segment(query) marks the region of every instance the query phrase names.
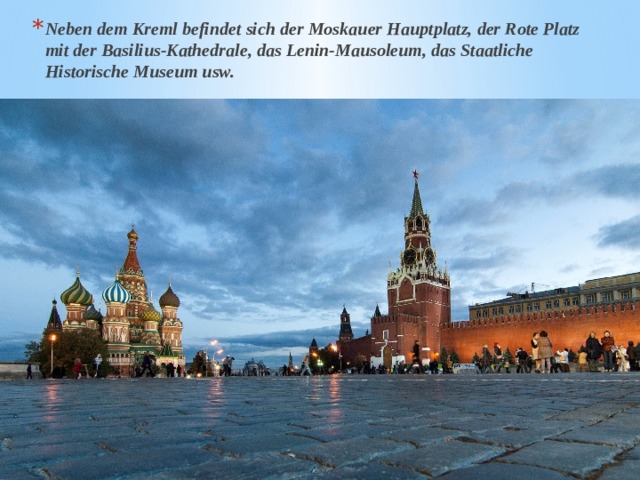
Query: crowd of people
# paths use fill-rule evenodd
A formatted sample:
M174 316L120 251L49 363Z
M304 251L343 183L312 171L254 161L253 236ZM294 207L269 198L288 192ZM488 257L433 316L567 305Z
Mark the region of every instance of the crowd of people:
M577 361L577 371L581 372L618 371L616 372L639 371L640 347L640 341L636 346L631 339L625 344L616 344L615 340L610 331L605 330L602 337L598 339L596 334L593 330L575 355L567 346L555 351L548 333L543 329L539 332L534 332L530 341L530 353L525 349L518 346L513 359L516 366L516 373L528 373L532 372L544 374L550 373L571 372L570 361ZM483 347L481 356L475 360L478 373L500 372L504 369L508 374L511 359L504 355L500 346L496 341L492 352L486 343Z

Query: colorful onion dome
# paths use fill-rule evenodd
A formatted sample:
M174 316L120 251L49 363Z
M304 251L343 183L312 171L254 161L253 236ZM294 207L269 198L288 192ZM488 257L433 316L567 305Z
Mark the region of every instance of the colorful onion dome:
M85 319L88 320L94 320L99 322L101 321L103 317L101 313L97 310L96 310L94 305L92 303L87 309L85 313Z
M159 322L162 320L162 316L154 307L152 303L149 303L147 309L143 311L139 314L139 318L144 321L152 321Z
M120 281L116 279L115 282L102 293L102 297L106 303L127 303L131 300L131 296L129 292L121 285Z
M70 287L61 294L60 298L62 302L66 305L74 304L85 305L89 305L93 303L93 297L91 293L87 291L81 283L79 279L79 272L77 272L75 280L71 287Z
M176 294L173 291L170 283L167 291L160 297L159 302L161 307L169 306L177 308L180 306L180 301Z

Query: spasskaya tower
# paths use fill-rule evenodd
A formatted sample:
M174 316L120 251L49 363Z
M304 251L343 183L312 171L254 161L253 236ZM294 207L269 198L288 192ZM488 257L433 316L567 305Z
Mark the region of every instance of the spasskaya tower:
M435 250L431 245L430 216L424 213L418 183L418 172L414 171L414 188L410 214L404 218L404 247L400 255L400 266L397 270L389 272L387 280L388 305L389 311L388 315L372 317L372 352L377 356L382 356L388 367L393 356L404 355L407 361L411 361L413 344L417 340L421 348L421 359L438 357L440 350L440 335L441 325L450 323L451 317L450 294L450 281L447 269L441 270L437 267Z

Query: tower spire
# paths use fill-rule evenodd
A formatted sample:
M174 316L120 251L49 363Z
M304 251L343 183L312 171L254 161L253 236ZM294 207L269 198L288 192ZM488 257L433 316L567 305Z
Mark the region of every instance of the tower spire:
M127 273L139 275L142 275L142 270L140 266L137 254L137 245L138 235L135 231L133 225L131 230L127 235L129 242L129 248L128 253L120 273Z
M419 173L414 169L413 174L415 183L414 186L414 191L413 195L411 211L409 217L414 218L419 215L424 217L424 214L421 199L418 185L418 181Z
M54 297L52 304L52 308L47 326L47 329L62 330L62 324L61 319L57 310L57 302Z

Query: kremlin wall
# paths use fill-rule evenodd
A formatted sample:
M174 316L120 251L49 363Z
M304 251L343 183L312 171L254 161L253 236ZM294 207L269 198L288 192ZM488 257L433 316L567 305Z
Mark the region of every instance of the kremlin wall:
M346 364L356 365L369 360L375 365L383 364L390 369L397 362L411 362L413 345L418 342L422 360L438 357L443 348L449 353L455 351L462 362L471 362L475 353L480 354L483 346L499 343L504 352L508 347L512 355L520 346L530 354L532 333L547 330L554 350L567 348L577 352L593 330L599 339L605 330L610 331L617 345L640 341L640 318L638 311L640 300L640 273L636 273L590 280L581 285L538 292L526 293L508 293L507 298L469 306L469 321L451 321L451 283L448 269L438 269L435 250L431 243L430 218L423 210L418 183L418 172L414 171L414 191L410 213L404 220L405 240L399 268L389 272L387 279L388 314L383 315L377 306L371 320L371 330L364 337L354 338L346 308L342 311L338 348Z
M595 331L597 338L602 337L604 330L609 330L619 346L623 343L625 347L630 339L636 344L640 339L640 318L638 314L639 302L603 304L595 306L586 306L564 311L541 312L485 318L477 320L454 322L442 325L440 334L442 346L449 352L454 348L463 362L470 362L475 352L481 354L483 344L491 345L495 342L499 343L504 351L508 346L512 354L520 347L531 353L530 341L533 333L546 330L555 350L568 348L576 352L585 342L591 331Z

